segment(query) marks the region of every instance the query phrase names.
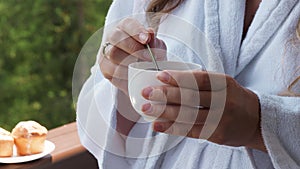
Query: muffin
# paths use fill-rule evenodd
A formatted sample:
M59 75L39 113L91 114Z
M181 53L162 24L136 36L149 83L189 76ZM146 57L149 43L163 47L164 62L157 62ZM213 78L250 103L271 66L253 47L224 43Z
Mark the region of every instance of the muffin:
M13 138L11 135L11 133L0 127L0 157L11 157L13 154L14 139Z
M44 144L46 139L47 133L48 132L46 128L38 123L34 121L23 121L18 123L12 131L12 136L13 136L18 155L25 156L23 155L28 155L40 153L44 151Z

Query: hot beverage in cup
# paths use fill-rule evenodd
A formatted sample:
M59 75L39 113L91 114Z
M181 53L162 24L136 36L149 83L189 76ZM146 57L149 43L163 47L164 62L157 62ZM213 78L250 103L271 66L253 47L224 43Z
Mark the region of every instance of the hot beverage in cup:
M172 61L160 61L156 63L158 63L160 70L156 69L152 62L136 62L129 65L128 76L128 90L131 103L135 110L147 121L151 121L155 120L155 118L150 116L145 115L142 111L142 106L145 104L150 102L151 101L145 99L142 95L142 90L147 87L152 86L158 86L167 85L160 81L156 78L156 74L160 71L165 70L180 70L184 71L191 70L202 70L202 66L197 64ZM155 103L158 104L165 104L163 103Z

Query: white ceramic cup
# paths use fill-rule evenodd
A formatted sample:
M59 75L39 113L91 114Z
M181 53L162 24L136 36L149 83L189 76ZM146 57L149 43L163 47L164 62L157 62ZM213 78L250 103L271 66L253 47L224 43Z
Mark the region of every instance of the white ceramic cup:
M150 122L156 119L156 118L149 116L145 115L142 111L142 106L147 103L151 103L150 101L145 99L142 95L142 90L147 87L152 86L156 86L167 85L160 81L155 77L158 72L155 68L154 64L151 62L136 62L131 64L130 63L128 70L128 90L131 103L134 108L144 119L145 120ZM172 61L157 61L158 65L161 70L183 70L181 71L188 70L202 70L202 66L197 64Z

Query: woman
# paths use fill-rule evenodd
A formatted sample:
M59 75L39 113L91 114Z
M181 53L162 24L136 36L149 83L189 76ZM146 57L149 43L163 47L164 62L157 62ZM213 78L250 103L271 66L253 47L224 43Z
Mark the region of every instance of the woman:
M214 168L300 168L300 118L299 77L300 53L299 49L300 9L300 2L296 0L244 1L239 0L222 2L217 0L177 0L173 1L153 0L149 3L145 1L129 0L115 0L108 13L103 41L104 46L99 51L98 63L92 70L92 75L83 88L80 95L78 105L78 128L83 145L98 159L100 168ZM186 72L170 71L166 70L158 73L156 78L169 86L150 86L141 91L142 96L150 101L160 101L167 98L167 105L162 114L159 113L160 107L154 104L145 104L142 108L145 114L165 120L151 123L140 123L140 117L131 107L127 92L127 64L140 60L151 61L143 51L146 43L150 45L159 59L166 59L163 50L171 51L182 58L186 55L175 42L171 42L167 37L153 35L162 32L166 33L172 22L170 18L163 15L147 14L149 24L153 29L147 28L140 22L128 16L145 11L150 12L159 12L172 14L190 23L203 32L213 46L224 67L225 75L213 67L207 71L193 71L197 86L191 86L191 79ZM182 108L187 115L190 110L194 111L197 107L197 114L192 118L178 114ZM216 114L222 114L217 124L207 119ZM218 93L226 93L226 100L218 99ZM213 106L214 102L221 103L224 101L224 108ZM205 129L216 125L211 134ZM105 128L107 121L112 125L112 130ZM177 27L172 27L172 31L180 33ZM219 85L224 77L226 81L225 85ZM147 140L150 136L155 137L154 141ZM113 21L122 19L115 26ZM195 93L200 94L200 98L195 98ZM212 95L217 95L217 99L212 99ZM140 138L145 138L141 141L135 141ZM192 123L191 128L185 127ZM113 84L113 91L109 90Z

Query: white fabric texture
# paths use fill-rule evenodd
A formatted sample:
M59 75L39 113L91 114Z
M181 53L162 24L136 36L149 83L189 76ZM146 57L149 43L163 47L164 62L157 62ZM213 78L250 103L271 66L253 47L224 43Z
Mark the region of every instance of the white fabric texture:
M158 37L165 41L170 55L167 59L174 60L179 59L175 55L188 62L194 62L205 65L208 70L226 73L234 77L241 85L254 91L259 96L261 107L261 125L263 137L268 153L242 147L233 147L218 145L207 141L195 139L172 136L160 133L153 133L149 123L137 123L131 131L126 141L114 130L116 122L115 113L117 102L116 95L117 91L101 74L98 63L92 68L91 75L81 91L78 102L77 115L78 132L82 143L98 160L99 168L108 169L130 168L135 169L174 169L178 168L197 169L256 169L295 169L300 168L300 98L279 96L278 94L287 88L288 84L300 73L295 71L300 64L300 45L292 45L292 39L296 37L296 26L300 18L300 0L263 0L248 31L247 36L242 40L245 5L245 0L222 1L218 0L186 0L183 4L171 13L187 24L179 24L171 18L166 17L160 26L158 32ZM117 21L130 15L144 12L148 0L114 0L107 15L105 33L109 31ZM198 36L185 36L202 30L215 50L212 54L208 49L206 57L202 56L198 60L197 48L203 49L200 45L203 39ZM190 48L174 39L172 35L190 42ZM188 23L197 28L186 31ZM300 91L299 85L293 90ZM106 33L104 35L103 42L105 42ZM208 57L212 55L218 57Z

